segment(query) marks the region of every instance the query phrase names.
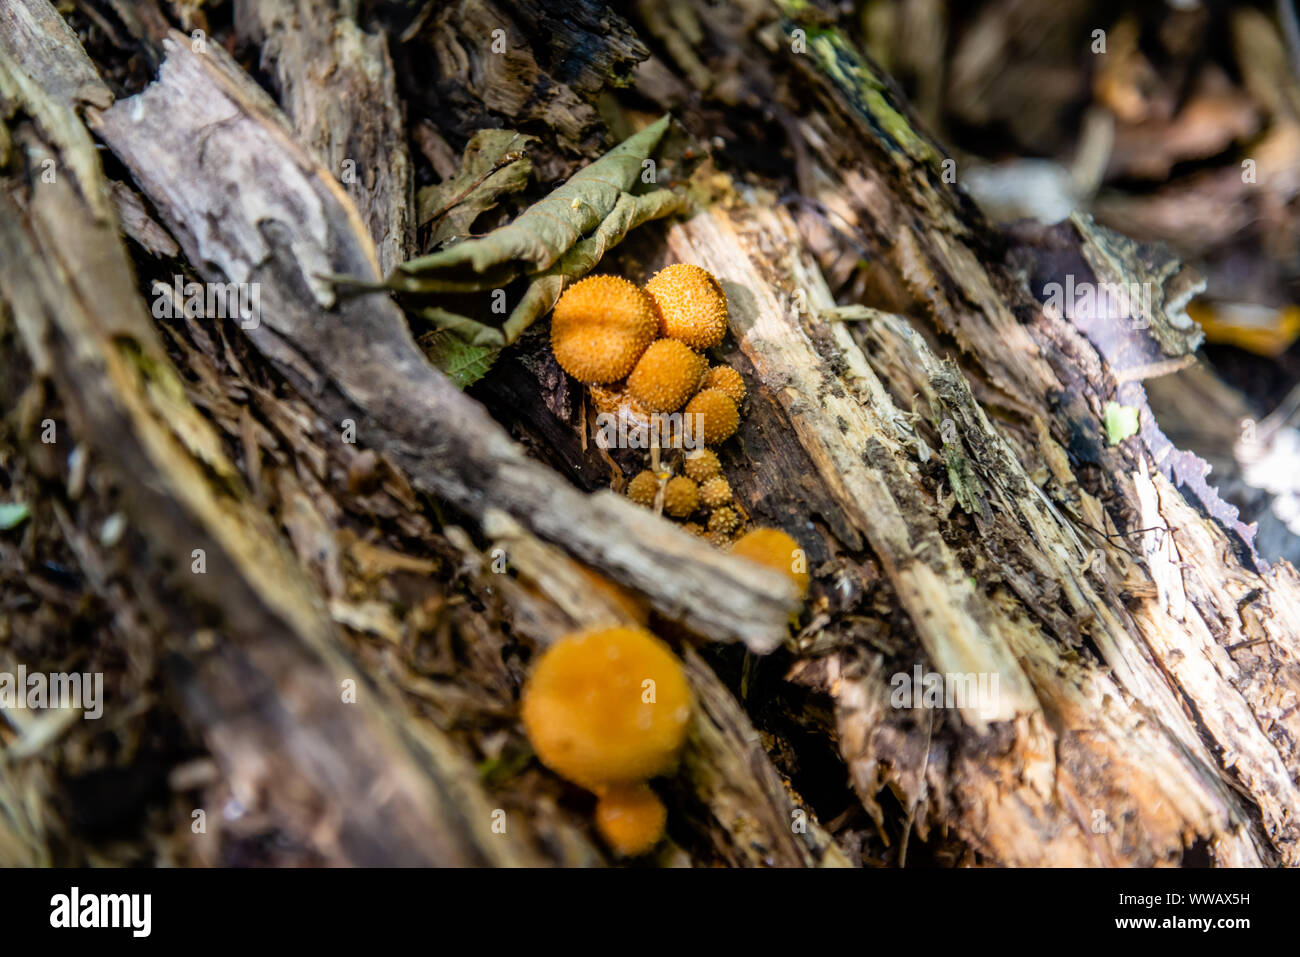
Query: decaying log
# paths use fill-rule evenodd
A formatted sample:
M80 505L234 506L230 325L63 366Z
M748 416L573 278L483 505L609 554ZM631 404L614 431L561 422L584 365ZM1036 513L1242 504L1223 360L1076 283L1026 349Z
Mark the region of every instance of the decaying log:
M344 681L365 682L338 643L335 627L265 515L251 502L210 427L187 401L137 291L92 141L70 105L53 101L10 57L10 34L0 46L0 99L31 190L20 208L7 189L0 201L0 288L37 375L51 377L67 403L71 431L112 465L148 561L134 566L132 584L156 636L190 636L165 644L190 712L225 768L236 799L273 808L283 829L331 863L521 863L529 851L492 838L489 809L461 755L438 740L418 743L362 687L353 703L344 700ZM19 368L21 357L4 355L6 368Z
M179 33L165 42L167 57L159 82L138 96L91 117L92 125L126 163L196 264L214 281L260 283L263 321L247 335L334 422L355 417L363 442L394 457L415 484L477 515L495 506L649 596L663 613L707 634L740 640L763 652L779 643L795 595L782 576L759 569L742 569L724 555L609 493L584 496L524 455L492 419L428 364L416 347L396 305L380 294L340 297L323 277L338 273L378 281L373 251L345 194L294 142L276 108L218 49L197 55Z
M385 37L365 33L335 0L258 1L238 4L236 25L241 39L261 48L264 68L274 71L284 109L301 143L349 192L375 245L381 271L384 275L411 256L413 245L413 178L393 71Z
M793 0L674 3L671 18L644 2L621 18L591 0L564 4L565 18L530 0L469 0L425 11L387 35L365 31L332 0L237 4L237 27L274 80L279 106L220 47L165 32L155 6L124 22L158 55L159 77L141 93L115 103L73 34L43 0L0 11L0 91L20 173L55 160L56 182L14 175L0 204L0 293L22 337L0 362L30 364L65 400L73 426L122 483L143 564L129 581L193 720L236 792L267 805L321 859L340 862L593 863L600 854L542 786L509 840L487 830L496 793L443 721L409 721L412 697L442 717L454 692L419 675L399 692L390 672L415 665L352 639L367 631L398 645L396 603L353 600L341 543L358 539L339 517L331 456L383 463L412 538L459 555L461 587L508 622L469 649L495 684L483 693L515 740L516 642L538 649L572 628L638 619L590 585L593 569L644 597L678 640L698 709L680 773L662 788L673 807L673 856L744 865L856 865L837 824L818 820L795 789L770 712L727 687L715 655L734 653L816 696L833 715L818 730L894 863L905 862L910 833L966 863L1009 865L1178 865L1202 848L1215 865L1300 864L1300 581L1290 564L1263 565L1238 517L1158 426L1142 381L1185 363L1196 341L1180 310L1195 281L1165 257L1075 219L1052 230L995 231L945 174L943 150L920 132L890 84L814 6ZM467 396L429 365L389 297L338 291L327 275L374 280L410 251L412 177L399 89L437 155L488 125L545 133L536 164L547 176L570 172L652 108L675 113L686 136L719 149L698 209L674 224L642 227L600 267L638 279L670 260L697 263L719 276L730 302L730 340L713 356L743 371L749 388L742 428L721 456L737 500L753 520L791 530L808 553L815 583L802 630L787 629L795 597L785 579L718 552L606 489L632 457L602 457L584 437L583 407L533 331ZM166 257L169 239L206 281L259 284L260 321L221 332L252 346L290 398L280 403L251 374L233 402L200 352L236 366L238 352L208 329L167 330L172 353L200 381L183 388L132 282L116 212L143 247ZM1042 288L1068 273L1083 281L1156 283L1156 310L1141 327L1073 321L1042 306ZM900 707L890 690L913 670L997 678L996 693L935 708ZM0 854L41 859L31 777L25 792L0 770ZM134 180L109 191L75 107ZM1108 435L1103 410L1111 401L1138 411L1136 435ZM433 559L385 552L384 565L429 574ZM413 90L402 65L431 56L428 90ZM449 503L469 532L444 523L434 537L424 516ZM480 539L502 549L518 578L490 571ZM243 460L234 465L208 419L241 437ZM367 677L358 705L339 703L340 680ZM314 70L333 70L355 98L336 99ZM636 108L615 105L613 87L634 80ZM207 576L185 574L191 548L206 550ZM563 22L547 57L532 34ZM489 55L481 41L500 27L508 51ZM264 461L267 431L293 437ZM284 535L259 504L280 502ZM350 419L362 452L337 437ZM359 189L337 181L355 159ZM528 456L497 419L532 445Z
M801 443L879 558L935 671L964 674L998 674L998 694L957 711L969 729L960 749L947 760L946 775L924 788L925 771L897 766L892 773L912 772L908 799L953 806L943 820L960 828L966 840L994 859L1022 864L1080 865L1118 862L1122 846L1140 845L1152 864L1180 853L1187 832L1216 837L1221 859L1248 862L1260 859L1243 812L1150 659L1145 659L1095 588L1116 603L1113 573L1030 480L976 402L955 366L940 363L904 319L877 312L862 322L872 340L865 355L837 314L819 274L797 251L798 233L784 213L744 207L701 214L671 230L667 242L681 260L702 263L719 277L730 294L733 333L764 385L786 408ZM845 752L865 803L874 801L881 755L867 743L889 711L884 680L871 689L867 677L885 678L870 668L855 676L840 718L844 742L863 741L861 752ZM965 568L939 531L954 507L971 508L987 528L969 547L991 550L1012 596L990 588L986 570ZM1070 662L1063 652L1086 624L1099 645L1121 640L1138 661L1127 669L1125 687L1138 701L1127 705L1119 688L1094 666ZM885 380L902 396L929 395L931 407L911 410L957 427L947 440L930 433L933 451L895 404ZM964 504L927 487L924 459L949 457L949 473L963 474L971 498ZM1048 619L1055 631L1044 630L1022 608L1053 616L1043 591L1048 586L1076 608ZM1274 755L1260 787L1293 800L1285 771ZM1093 833L1093 809L1127 826L1109 837ZM1124 766L1125 790L1098 790ZM1252 754L1272 754L1266 739L1249 741ZM1086 707L1109 698L1114 703L1100 713ZM1221 686L1204 703L1220 709ZM934 795L957 782L958 793ZM875 706L856 696L880 695ZM1000 552L1019 549L1015 563Z

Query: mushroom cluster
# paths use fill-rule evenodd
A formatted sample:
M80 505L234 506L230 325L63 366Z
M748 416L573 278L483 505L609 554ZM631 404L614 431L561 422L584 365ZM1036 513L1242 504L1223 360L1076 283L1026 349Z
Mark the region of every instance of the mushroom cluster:
M728 329L728 301L717 279L698 265L679 263L663 268L641 290L626 279L605 275L586 278L566 290L555 309L551 327L551 347L563 371L585 384L597 410L627 417L651 435L648 466L625 485L629 499L684 523L687 529L726 547L744 524L714 449L736 433L746 389L742 374L727 365L711 365L703 352L723 343ZM655 418L681 412L683 429L690 429L694 449L671 450L672 442Z
M751 562L783 572L806 597L809 579L799 542L779 529L755 528L742 534L746 521L715 449L736 433L747 388L742 374L727 365L711 365L704 352L723 343L728 327L727 301L718 280L697 265L675 264L660 271L642 288L614 275L590 277L567 289L555 308L551 329L552 350L561 369L584 384L596 409L643 419L683 411L698 442L682 449L661 445L654 426L646 464L625 483L628 500L678 521L687 530ZM692 704L682 665L667 645L643 627L611 627L578 632L564 637L540 656L523 688L522 713L525 730L540 761L553 772L596 794L595 824L604 841L620 856L636 856L651 850L663 835L668 811L647 781L672 769L686 737ZM646 625L645 608L635 620Z
M629 857L650 850L663 834L667 810L645 782L672 769L686 737L693 704L682 665L668 646L642 627L615 627L587 630L565 636L541 655L525 684L521 703L524 728L541 762L553 772L597 794L596 825L605 841L618 853Z

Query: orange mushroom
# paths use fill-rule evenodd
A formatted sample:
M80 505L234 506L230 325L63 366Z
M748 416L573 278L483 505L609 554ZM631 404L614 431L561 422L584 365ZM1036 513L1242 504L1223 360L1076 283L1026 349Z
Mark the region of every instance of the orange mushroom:
M797 586L802 597L807 594L810 577L806 569L806 558L797 541L782 530L760 527L751 530L737 540L732 547L732 553L780 571L787 575Z
M739 415L736 405L728 395L718 389L704 389L694 396L686 406L685 413L688 417L696 415L703 416L700 420L688 418L693 428L702 428L702 438L705 445L718 445L734 434L739 424Z
M587 630L566 636L542 654L525 685L522 698L522 716L526 732L541 762L561 776L594 791L605 785L637 783L672 769L685 738L691 712L691 697L681 664L666 644L644 629L630 626Z
M629 857L641 855L653 848L663 836L667 814L664 804L648 786L643 784L613 786L600 791L595 814L596 827L608 845L619 855Z
M721 344L726 333L728 317L726 297L715 277L701 267L689 264L673 264L658 272L645 286L646 293L654 300L660 316L660 331L662 335L682 342L694 349L701 350Z
M709 449L703 448L692 452L686 456L684 467L685 474L698 483L703 483L710 479L722 475L722 470L720 461L716 453Z
M712 509L727 505L732 499L732 490L725 477L718 476L704 482L699 488L699 499L701 504L707 508Z
M682 343L672 339L661 339L654 342L645 350L628 379L628 390L632 399L651 412L671 413L679 410L697 390L706 371L707 364L704 358Z
M643 470L631 479L626 489L626 496L635 503L647 507L653 506L658 489L658 479L651 470Z
M653 303L647 295L626 279L602 275L585 279L568 288L561 297L554 310L551 327L552 350L560 367L577 379L589 383L607 383L623 378L632 370L657 333L658 319Z
M688 477L678 476L669 480L665 487L664 502L664 510L668 515L678 518L685 518L697 509L699 502L699 489L695 482Z
M706 375L702 387L716 389L723 392L731 398L735 404L739 407L745 396L746 390L743 378L739 372L729 366L717 366L710 369Z

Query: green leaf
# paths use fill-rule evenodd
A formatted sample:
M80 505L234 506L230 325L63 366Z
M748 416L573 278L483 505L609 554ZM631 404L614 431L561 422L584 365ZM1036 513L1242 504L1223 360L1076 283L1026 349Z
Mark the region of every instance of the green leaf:
M1107 402L1104 408L1104 422L1108 440L1110 444L1115 445L1136 434L1139 429L1139 417L1137 408L1124 406L1114 402Z
M6 530L14 528L26 520L30 515L30 508L25 503L0 503L0 530Z
M432 363L451 378L456 385L463 390L480 379L488 372L501 350L497 346L468 343L451 330L439 329L418 338L419 344Z

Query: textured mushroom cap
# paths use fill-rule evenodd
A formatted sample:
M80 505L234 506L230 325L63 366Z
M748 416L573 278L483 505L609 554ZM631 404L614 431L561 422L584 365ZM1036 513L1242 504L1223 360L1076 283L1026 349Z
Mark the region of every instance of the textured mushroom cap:
M653 506L654 500L658 490L658 481L654 473L648 470L644 470L632 478L626 489L627 497L637 504L649 507Z
M696 483L687 477L679 476L669 480L665 487L664 502L664 511L671 516L678 518L683 518L695 511L699 503L699 489Z
M739 408L745 396L746 392L744 380L740 373L730 366L717 366L710 369L706 375L701 388L716 389L728 395Z
M523 689L522 714L525 730L540 760L555 773L592 790L607 784L635 783L671 769L686 736L691 710L691 698L681 664L669 648L651 633L639 628L619 627L583 631L566 636L541 655Z
M657 844L664 832L667 814L666 808L656 794L646 784L612 786L600 794L595 813L595 820L598 831L612 850L623 856L635 856L646 853Z
M685 459L684 470L686 475L698 483L702 483L723 473L717 454L708 448L696 450L687 455Z
M684 344L672 339L661 339L654 342L645 350L628 379L629 395L644 408L654 412L670 413L679 410L698 389L707 369L707 362L703 357Z
M707 508L716 508L728 504L732 498L732 491L730 485L724 477L718 476L707 481L700 486L700 502Z
M730 507L722 507L713 511L708 522L708 531L711 535L728 536L739 527L740 521L738 513Z
M702 415L702 438L705 445L716 445L724 441L736 432L739 422L739 415L735 403L724 393L716 389L704 389L694 396L687 405L685 411L686 415ZM693 428L696 420L689 420Z
M806 560L797 541L782 530L771 528L754 528L738 539L732 547L732 553L741 556L782 572L798 586L801 597L806 595L809 583L809 575L806 570L795 570L806 565Z
M693 349L711 348L722 342L727 330L727 305L725 296L717 280L706 270L692 264L674 264L658 272L646 285L645 291L654 301L659 310L661 335L684 342Z
M611 382L626 376L655 337L658 329L658 320L652 300L631 282L615 276L595 276L583 280L565 290L555 308L551 328L551 345L557 361L566 372L583 382L596 383Z

